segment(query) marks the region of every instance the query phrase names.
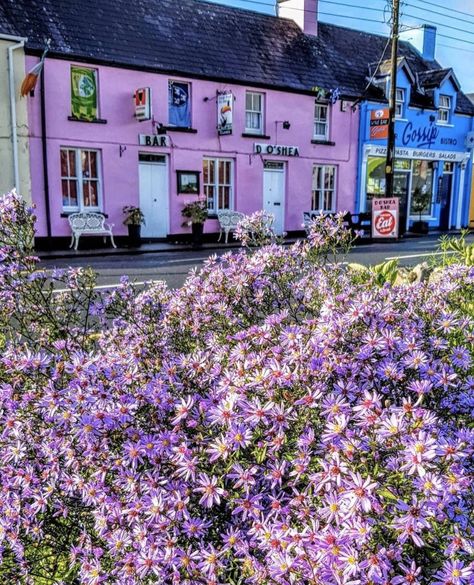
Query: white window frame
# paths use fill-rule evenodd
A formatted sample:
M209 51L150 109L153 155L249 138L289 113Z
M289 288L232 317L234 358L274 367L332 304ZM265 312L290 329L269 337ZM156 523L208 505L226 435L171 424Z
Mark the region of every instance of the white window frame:
M62 150L73 151L75 155L76 176L63 176L61 171L61 199L62 197L62 180L76 180L76 189L78 197L78 205L76 206L62 204L62 208L64 212L93 211L102 211L102 180L101 157L101 151L97 149L85 148L78 148L67 146L60 146L60 155ZM96 153L97 159L97 177L92 179L83 175L81 156L81 152L92 152ZM98 206L84 206L83 180L95 181L97 184Z
M208 212L215 215L218 211L226 209L233 210L234 208L234 186L235 182L234 173L234 161L233 159L218 157L203 157L203 189L208 207ZM221 208L218 206L219 200L219 187L230 187L229 200L229 208ZM230 181L229 183L219 183L219 162L230 163L229 175ZM204 165L210 161L214 161L214 178L213 182L205 182ZM209 207L209 200L207 187L214 187L213 205Z
M450 117L452 105L452 98L448 95L442 94L439 96L439 100L438 115L437 120L439 124L450 124Z
M404 114L405 100L405 89L403 88L396 88L395 109L395 117L398 118L403 118Z
M312 211L327 213L334 213L336 209L337 187L337 172L338 170L336 165L325 165L317 164L313 165L312 184L311 203ZM322 201L324 204L325 195L325 191L329 191L331 194L331 206L325 206L325 205L315 208L314 202L316 201L316 191L320 191L322 194ZM333 171L333 183L332 188L328 189L324 187L326 172L330 167ZM318 169L322 169L321 178L322 185L315 185L315 180L317 177L317 173Z
M245 133L259 135L264 135L264 114L265 94L260 92L250 91L246 91L245 98ZM248 123L248 116L256 116L259 120L259 127L251 127ZM251 97L251 108L248 107L248 98ZM257 106L254 102L257 101Z
M328 103L322 102L315 100L314 109L314 117L313 134L313 138L316 140L329 141L330 112L330 108ZM318 126L324 125L324 132L322 133L320 132ZM326 117L324 118L321 117L321 111L326 111Z

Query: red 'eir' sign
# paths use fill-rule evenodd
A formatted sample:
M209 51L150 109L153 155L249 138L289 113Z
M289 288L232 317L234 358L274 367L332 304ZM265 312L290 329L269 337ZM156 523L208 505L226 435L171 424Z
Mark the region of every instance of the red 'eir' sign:
M399 198L395 197L391 198L372 198L372 237L377 238L394 238L398 237L399 209Z

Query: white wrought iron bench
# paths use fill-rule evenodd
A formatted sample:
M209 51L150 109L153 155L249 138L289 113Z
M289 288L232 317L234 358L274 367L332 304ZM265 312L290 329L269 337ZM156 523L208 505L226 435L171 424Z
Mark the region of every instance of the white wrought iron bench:
M244 214L236 211L228 210L222 210L217 212L220 230L218 241L220 241L222 236L223 231L225 234L225 243L228 243L228 236L230 232L235 230L239 222L244 218Z
M78 249L80 235L104 235L104 244L106 241L106 236L109 236L113 247L116 248L112 232L113 224L105 223L105 218L103 214L96 212L81 212L77 213L72 213L68 218L72 233L71 239L70 248Z

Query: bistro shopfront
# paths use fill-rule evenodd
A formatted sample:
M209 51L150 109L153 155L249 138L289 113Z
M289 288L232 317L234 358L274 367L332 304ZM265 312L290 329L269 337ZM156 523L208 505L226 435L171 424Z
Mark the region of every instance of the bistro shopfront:
M434 151L425 149L397 148L396 155L394 181L394 195L400 198L400 215L402 228L408 229L418 219L428 222L431 228L447 230L451 227L459 227L463 225L463 211L464 191L466 187L466 172L470 154L463 152ZM366 145L364 149L364 176L365 192L361 210L369 210L371 198L385 196L385 167L386 147Z
M472 166L468 138L473 129L472 107L460 91L459 83L450 69L425 71L416 75L405 58L399 62L396 94L395 123L396 145L394 171L394 195L400 198L400 233L412 228L415 222L427 224L430 229L446 230L468 226L469 197ZM366 100L361 106L359 137L359 176L356 208L360 211L370 211L372 198L385 195L385 163L387 147L389 112L387 105ZM380 73L380 82L389 83L385 69Z

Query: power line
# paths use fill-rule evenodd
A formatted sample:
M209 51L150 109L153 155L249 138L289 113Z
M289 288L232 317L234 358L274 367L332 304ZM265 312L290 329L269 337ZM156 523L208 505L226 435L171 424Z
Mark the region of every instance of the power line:
M474 14L473 13L469 13L462 11L454 9L450 7L448 11L453 12L460 14L464 16L467 16L471 18L474 18ZM439 4L432 2L428 0L416 0L416 1L421 3L439 8L443 8Z
M461 32L468 34L474 35L474 31L470 31L458 27L454 27L450 25L428 20L406 13L404 13L404 16L408 16L407 17L416 19L426 23L435 25Z
M461 39L447 35L441 34L442 33L437 33L438 36L444 38L451 39L449 40L454 40L458 42L467 43L467 44L474 45L474 41L467 40L465 39Z
M374 23L379 24L386 24L381 20L337 14L328 12L316 11L308 11L311 13L327 16ZM466 39L460 39L456 37L445 35L441 33L437 33L438 36L444 38L471 45L474 45L474 42ZM273 7L273 3L271 4L258 0L240 0L240 2L255 5L259 5L269 7ZM407 15L408 17L428 23L437 24L440 26L448 27L448 25L444 25L427 21L415 16ZM428 0L416 0L416 1L439 7L439 5L432 2L428 2ZM331 1L332 4L339 4L347 6L347 4L334 1L335 0L322 0L327 2ZM292 7L288 7L288 9L296 11L304 11L303 9ZM364 7L357 5L349 5L354 8L364 9ZM470 14L459 11L455 11L470 16ZM382 13L382 8L378 10ZM461 29L464 32L468 32Z
M445 18L449 18L454 20L459 21L459 17L457 16L452 16L452 15L441 12L435 11L437 10L430 9L430 13L434 14L439 15ZM414 4L407 3L407 7L408 6L417 10L424 11L426 10L426 8L414 5ZM474 13L472 16L473 20L474 18Z
M448 45L439 43L437 46L451 49L465 52L472 53L474 54L474 50L467 49L459 47L456 47L452 45Z
M381 24L385 24L383 20L378 20L362 17L358 17L346 15L337 14L325 12L320 11L322 12L319 12L320 15L337 17L339 18L343 18L361 21L370 22Z
M326 4L332 4L334 5L347 7L360 9L369 11L378 12L383 12L383 9L379 8L367 7L363 6L359 6L352 4L345 3L332 0L320 0Z

